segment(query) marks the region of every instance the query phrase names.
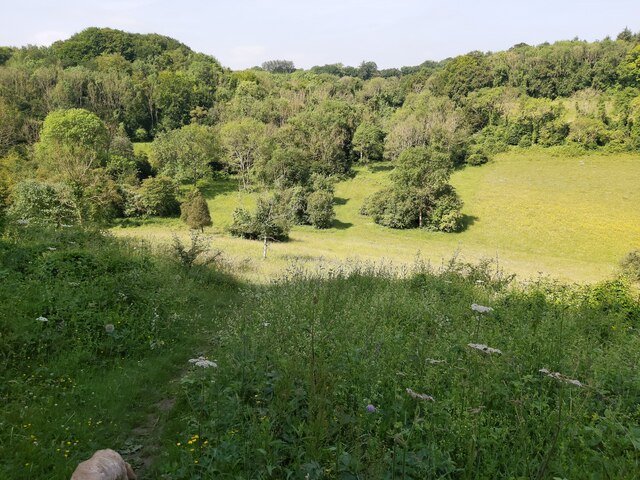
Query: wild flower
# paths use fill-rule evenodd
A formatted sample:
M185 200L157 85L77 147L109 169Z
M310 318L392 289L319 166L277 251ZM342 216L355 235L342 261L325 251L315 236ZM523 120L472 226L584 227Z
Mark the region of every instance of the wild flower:
M470 343L467 345L471 348L476 349L485 353L490 354L502 354L501 350L490 347L484 344L478 344Z
M113 333L115 329L114 325L112 324L106 324L105 327L105 331L109 334Z
M538 371L549 377L565 383L568 383L580 387L584 387L584 384L578 380L570 378L558 372L552 372L545 368L543 368Z
M49 319L43 316L38 316L40 317L36 318L36 321L44 323L48 323Z
M406 388L406 391L409 396L415 399L416 399L424 401L434 401L434 399L432 396L422 393L418 393L414 391L410 388Z
M55 251L58 249L55 247L50 246L46 248L50 251Z
M493 308L474 303L471 305L471 309L479 313L488 313L493 311Z
M29 220L25 219L19 219L15 222L19 225L27 225L29 224Z
M427 358L425 361L425 362L433 365L446 363L446 360L438 359Z
M203 368L217 368L218 366L216 362L212 361L209 360L202 356L200 356L197 358L189 359L189 363L193 363L195 366Z
M366 407L367 412L371 413L375 413L377 410L377 408L372 404L368 404Z

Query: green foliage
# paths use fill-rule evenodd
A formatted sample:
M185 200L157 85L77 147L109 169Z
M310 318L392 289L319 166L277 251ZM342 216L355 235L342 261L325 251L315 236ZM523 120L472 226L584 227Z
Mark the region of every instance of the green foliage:
M422 147L405 149L397 159L397 164L391 176L393 186L374 195L366 201L362 213L372 216L374 222L393 228L413 228L418 227L436 231L451 232L460 230L462 217L461 211L462 203L454 189L448 182L452 171L452 164L449 155Z
M267 241L282 241L287 240L290 227L290 219L288 213L284 207L276 197L260 197L257 202L255 212L252 214L241 208L236 209L233 214L233 222L229 229L229 231L232 235L248 239L255 239Z
M292 73L296 70L294 62L286 60L268 60L270 61L263 62L261 66L263 70L273 73Z
M402 229L415 228L418 224L418 214L414 199L405 191L392 188L388 188L377 192L366 199L361 210L362 214L369 215L375 223L388 227L396 229Z
M304 151L298 148L285 146L275 148L270 156L259 156L254 167L255 176L266 186L273 185L284 188L307 184L310 176L311 167L306 160Z
M606 145L610 140L610 135L606 126L602 121L593 118L581 117L571 123L569 134L567 138L570 141L578 144L587 149L594 149Z
M353 146L353 150L359 154L359 162L365 164L371 161L378 161L382 159L384 148L384 132L374 124L364 122L359 125L354 134L352 142Z
M158 136L151 145L151 156L153 164L160 174L174 178L177 182L190 182L195 184L198 180L210 177L212 172L210 164L220 158L220 146L217 135L211 127L191 124Z
M385 145L385 157L392 160L396 159L405 149L415 147L430 147L444 151L451 152L451 157L456 158L462 151L467 138L467 133L463 118L452 101L445 97L436 97L427 91L415 95L409 95L402 108L398 109L390 119Z
M333 194L329 192L321 190L317 190L309 195L307 201L307 212L310 223L317 228L322 229L331 227L333 221L335 217L335 212L333 206Z
M436 74L432 79L434 91L441 95L446 95L458 103L469 93L483 88L492 86L493 82L492 74L489 62L486 56L479 52L472 52L472 53L456 57L446 63L445 67Z
M144 180L138 192L138 207L141 214L146 215L165 217L176 216L180 214L180 205L177 199L178 188L174 181L170 178L162 176L157 177L151 177Z
M202 236L196 231L191 231L190 238L190 243L188 247L184 244L177 235L173 235L172 247L173 255L181 266L187 269L192 269L197 264L204 266L216 261L221 254L221 252L212 253L208 243L210 239Z
M304 111L289 119L288 125L282 129L277 140L281 144L294 146L306 152L312 171L329 175L346 173L350 167L349 151L351 139L355 128L355 112L353 106L342 100L325 100L312 109Z
M119 134L119 135L114 136L110 143L109 152L110 155L117 155L129 159L134 159L134 149L133 145L131 141L127 136Z
M523 100L522 107L513 119L509 119L506 132L508 144L526 147L536 144L546 146L558 145L563 143L569 132L569 127L561 118L564 112L562 106L549 100L529 98Z
M73 223L77 220L76 207L72 193L64 185L43 183L33 180L27 180L19 183L12 189L11 204L8 210L8 215L15 222L25 222L38 225L59 225Z
M109 145L109 134L105 125L97 115L84 109L70 109L51 112L44 121L39 141L36 145L36 156L45 168L53 173L75 181L82 181L81 179L90 169L98 167L106 162Z
M16 145L20 142L22 135L19 133L22 126L22 117L17 109L13 107L0 96L0 156L6 154L10 148Z
M220 130L221 141L225 151L227 161L231 168L231 170L240 174L245 189L251 184L249 176L252 166L262 157L265 146L265 124L251 118L246 118L241 120L226 123ZM276 160L278 164L283 160ZM286 162L288 158L282 159Z
M172 51L176 52L189 53L190 49L174 39L156 34L133 34L113 29L90 27L76 34L67 40L55 42L52 47L55 54L66 67L85 63L105 54L118 54L131 63L136 60L157 60L161 55Z
M640 45L636 45L627 53L625 58L618 67L618 73L620 77L620 80L623 85L636 87L640 86Z
M195 189L188 193L186 198L180 206L181 214L181 219L192 229L199 229L203 231L204 227L212 224L211 216L209 210L206 200L199 189Z
M640 250L635 250L630 252L623 258L621 262L621 266L623 273L634 281L640 282Z

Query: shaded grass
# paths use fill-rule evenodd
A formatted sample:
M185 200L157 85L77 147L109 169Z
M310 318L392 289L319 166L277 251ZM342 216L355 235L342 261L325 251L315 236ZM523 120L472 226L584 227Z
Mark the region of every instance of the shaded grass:
M253 280L263 280L286 269L290 256L300 256L321 261L357 258L367 261L411 262L417 254L436 265L456 255L471 260L496 257L505 269L526 277L534 277L540 273L571 281L595 281L606 278L616 271L619 260L640 243L640 190L636 187L640 174L640 160L634 155L591 155L579 157L566 157L542 150L506 152L485 166L467 168L454 174L452 181L465 203L463 211L468 229L458 234L444 234L416 230L398 231L376 225L358 212L366 197L388 184L389 164L375 165L373 169L357 168L355 177L336 185L336 222L333 228L322 231L306 226L295 227L291 233L291 242L272 245L268 261L261 261L261 246L256 242L232 238L226 234L235 207L253 208L256 196L234 190L232 178L220 180L208 189L210 208L214 225L209 231L215 234L216 247L223 249L234 262L252 265L244 275ZM186 236L186 228L173 221L153 221L138 229L115 230L117 234L133 235L166 244L174 231Z

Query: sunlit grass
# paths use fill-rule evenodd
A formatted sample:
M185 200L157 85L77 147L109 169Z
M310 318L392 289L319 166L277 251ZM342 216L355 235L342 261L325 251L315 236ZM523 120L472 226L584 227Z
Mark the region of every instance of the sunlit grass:
M247 275L253 279L264 279L286 268L292 260L329 261L352 258L377 261L412 262L417 254L435 264L439 264L457 254L468 260L475 260L485 257L498 258L503 268L525 277L536 276L540 273L570 281L592 281L608 277L616 271L618 263L625 253L640 245L640 192L636 182L640 175L640 158L633 155L592 155L580 157L561 157L542 151L504 153L485 166L467 168L454 174L452 180L465 203L463 211L469 223L466 231L456 234L432 233L418 230L398 231L376 225L358 212L365 198L388 183L389 168L382 164L373 170L357 168L355 177L337 184L336 224L334 228L322 231L305 226L293 227L290 242L272 245L267 261L261 260L262 246L257 242L232 238L226 232L236 206L252 207L253 195L238 193L235 179L217 180L207 193L214 225L208 232L215 234L214 244L226 252L227 256L248 266ZM187 236L187 227L176 220L151 220L140 227L114 230L117 234L138 236L160 242L168 242L174 232Z

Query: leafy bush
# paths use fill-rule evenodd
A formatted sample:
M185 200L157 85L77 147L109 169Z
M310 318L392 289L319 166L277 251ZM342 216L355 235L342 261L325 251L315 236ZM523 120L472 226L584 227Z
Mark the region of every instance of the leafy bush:
M179 264L187 269L191 269L198 261L200 265L207 265L215 261L221 254L220 250L212 253L210 247L207 242L211 239L202 236L196 231L192 231L190 237L190 245L186 247L176 234L173 236L172 247L172 251Z
M72 193L65 185L44 183L34 180L25 180L15 186L12 193L12 201L7 213L14 221L23 221L35 224L46 225L58 225L72 223L77 220L77 211Z
M276 192L276 201L281 204L292 224L303 225L309 223L309 217L307 212L308 208L308 191L305 187L299 186L294 186L296 187L289 188L280 192Z
M290 227L289 217L286 211L278 201L276 197L267 198L263 197L258 199L254 215L241 208L236 209L233 214L233 221L229 229L231 234L242 238L281 241L287 240Z
M375 223L392 228L400 229L415 228L418 224L418 216L414 201L405 193L389 188L377 192L366 199L361 213L371 216Z
M610 136L606 125L601 121L596 119L585 117L578 117L571 125L568 140L572 142L577 143L588 149L594 149L598 147L606 145L610 141Z
M425 227L430 230L446 232L454 232L460 230L462 223L462 215L461 211L463 203L453 188L449 185L441 189L438 193L427 219Z
M621 265L623 273L633 280L636 281L640 281L640 250L635 250L630 252L625 256L621 262Z
M307 211L310 223L315 227L320 229L329 228L335 218L335 214L333 204L333 194L323 190L319 190L310 194L307 200L308 202Z
M151 177L144 180L138 192L139 198L139 205L143 214L145 215L165 217L177 216L180 212L180 206L177 197L178 190L174 181L167 177Z

